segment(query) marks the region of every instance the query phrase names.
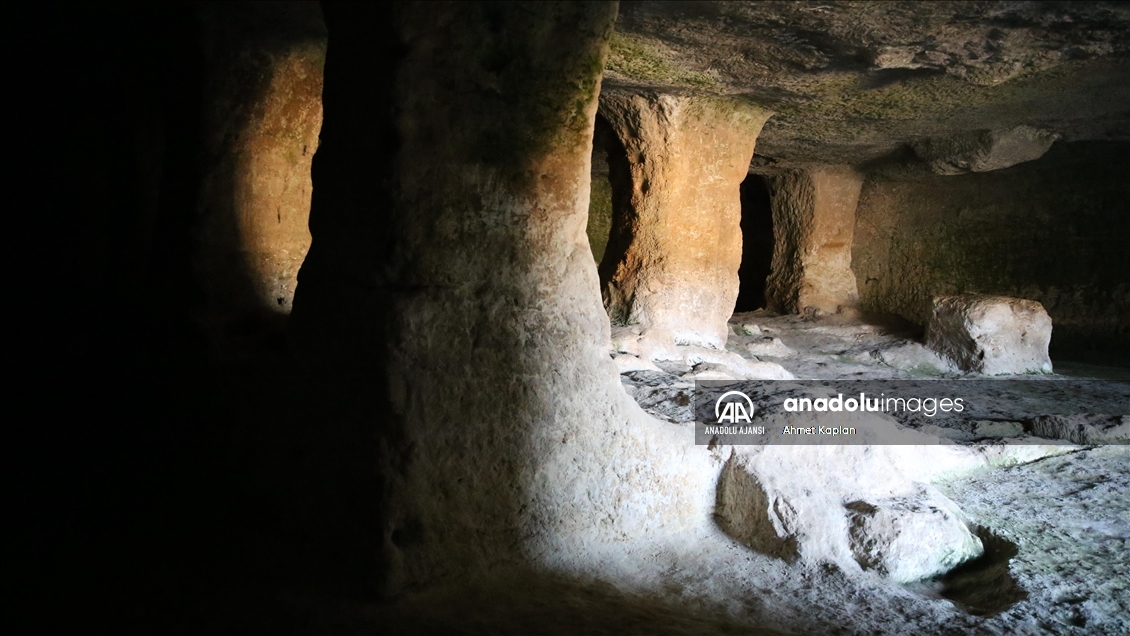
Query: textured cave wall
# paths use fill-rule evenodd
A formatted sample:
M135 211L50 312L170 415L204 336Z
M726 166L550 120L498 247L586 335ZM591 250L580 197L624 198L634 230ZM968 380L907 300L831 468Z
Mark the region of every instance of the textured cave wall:
M639 325L645 338L670 346L678 344L724 348L728 331L726 323L733 310L739 287L738 270L742 259L740 185L746 176L758 133L770 113L738 99L608 91L601 95L601 114L609 123L624 152L608 156L612 173L614 217L606 255L600 268L605 306L614 324Z
M1110 345L1126 348L1130 343L1130 260L1125 257L1125 242L1130 233L1130 193L1128 144L1107 142L1058 143L1041 159L992 172L954 176L900 177L872 176L864 185L859 204L852 256L864 309L894 312L920 324L927 323L932 295L971 292L1006 295L1040 301L1053 319L1053 348Z
M377 473L378 492L366 493L343 477L360 507L372 493L379 520L368 527L388 591L424 583L449 574L517 561L572 557L556 547L555 538L592 524L580 513L594 498L627 499L593 436L607 432L605 423L620 420L629 405L606 350L610 327L600 302L597 273L586 236L592 134L602 67L615 14L614 3L538 4L447 3L326 7L331 43L327 58L323 141L314 162L311 251L301 272L293 319L295 351L304 357L333 401L312 416L310 434L326 443L368 449L338 456L339 472Z
M773 223L774 243L771 272L766 281L765 293L767 305L771 310L782 313L801 313L813 309L833 314L841 309L854 307L859 301L855 277L852 272L852 246L856 208L863 177L848 167L819 167L814 169L789 171L771 176L769 181Z
M257 315L290 313L299 268L310 245L308 226L311 191L310 165L317 147L322 115L322 82L326 35L319 4L314 2L250 3L199 4L197 12L201 24L204 56L203 173L196 236L195 270L207 297L205 319L211 328Z

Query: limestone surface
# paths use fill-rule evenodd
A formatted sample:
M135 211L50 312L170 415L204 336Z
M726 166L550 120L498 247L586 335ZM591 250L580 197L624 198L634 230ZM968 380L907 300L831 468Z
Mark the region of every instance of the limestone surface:
M857 276L862 310L898 314L924 327L930 319L933 296L973 292L1030 299L1042 304L1055 323L1056 337L1052 347L1097 347L1126 350L1130 342L1130 259L1123 258L1120 244L1130 233L1130 181L1123 177L1130 168L1130 153L1125 143L1058 142L1039 160L1022 163L1005 170L940 177L925 169L917 175L888 176L874 173L866 180L860 196L852 249L852 268Z
M971 531L957 505L927 483L927 473L909 467L929 457L935 469L963 472L985 460L970 448L952 448L840 446L818 447L765 445L758 447L735 447L718 480L716 514L720 528L755 551L784 560L834 564L847 573L870 571L898 582L913 582L943 574L962 562L982 555L982 543Z
M939 296L934 298L932 315L927 327L927 346L963 370L991 375L1051 372L1052 366L1048 351L1052 330L1052 320L1038 302L1008 297L967 294L956 296Z
M782 342L780 338L771 336L767 336L756 339L745 346L751 355L760 356L781 358L791 356L796 353Z
M1077 444L1130 444L1130 415L1093 414L1091 415L1059 416L1043 416L1034 419L1032 423L1033 434L1051 438L1065 439Z
M230 7L199 5L205 43L205 88L203 185L198 205L200 220L196 235L195 271L208 297L207 319L219 323L244 319L251 314L290 314L300 267L310 247L309 216L312 192L311 163L318 146L322 117L322 86L327 36L318 5L294 2L262 5L247 4Z
M915 497L878 498L873 501L859 500L845 504L849 520L849 543L853 554L862 568L874 570L898 582L909 582L926 579L949 571L961 563L982 556L984 549L981 540L971 532L956 504L939 493Z
M851 250L857 204L862 184L862 176L848 167L823 167L810 170L790 171L769 178L775 242L773 254L772 271L766 283L766 299L770 309L779 312L800 313L811 310L833 313L854 307L858 302L856 280L851 268Z
M1040 2L715 2L625 2L621 5L605 80L608 85L670 89L742 96L774 111L759 139L758 154L768 166L803 167L816 164L856 164L901 152L911 140L986 130L1008 130L1022 125L1037 126L1070 140L1130 139L1130 122L1124 106L1130 98L1130 72L1122 58L1130 48L1130 7L1119 3L1083 2L1051 5Z
M695 345L720 349L725 345L728 321L739 290L738 269L741 262L740 185L747 173L758 132L770 113L737 99L613 91L602 92L600 110L621 146L620 157L608 156L613 188L614 218L608 244L600 269L605 305L613 323L640 325L644 337L664 345Z
M971 172L986 172L1010 167L1017 164L1038 159L1045 154L1059 135L1028 126L1019 126L1009 130L974 131L936 139L915 140L911 145L918 157L927 163L933 172L940 175L953 175Z

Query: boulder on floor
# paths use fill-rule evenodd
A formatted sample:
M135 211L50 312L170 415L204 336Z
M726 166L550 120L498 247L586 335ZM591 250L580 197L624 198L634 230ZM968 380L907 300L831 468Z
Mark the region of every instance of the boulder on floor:
M933 299L931 316L927 329L927 346L965 371L991 375L1051 372L1052 366L1048 353L1052 329L1052 320L1039 302L1015 298L974 294L939 296Z

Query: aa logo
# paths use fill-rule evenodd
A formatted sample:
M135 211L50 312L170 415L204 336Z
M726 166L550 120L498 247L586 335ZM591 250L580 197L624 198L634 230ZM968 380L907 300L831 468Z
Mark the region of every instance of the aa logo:
M751 423L751 417L754 412L754 406L748 396L739 391L728 391L719 397L715 405L715 413L718 423L737 424L741 422Z

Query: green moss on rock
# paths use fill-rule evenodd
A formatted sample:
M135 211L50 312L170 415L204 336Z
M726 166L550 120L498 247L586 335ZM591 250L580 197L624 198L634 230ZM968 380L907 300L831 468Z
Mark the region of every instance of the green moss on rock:
M591 184L588 221L586 231L595 262L599 264L603 257L610 236L612 217L612 194L611 185L606 176L602 175L594 175Z

